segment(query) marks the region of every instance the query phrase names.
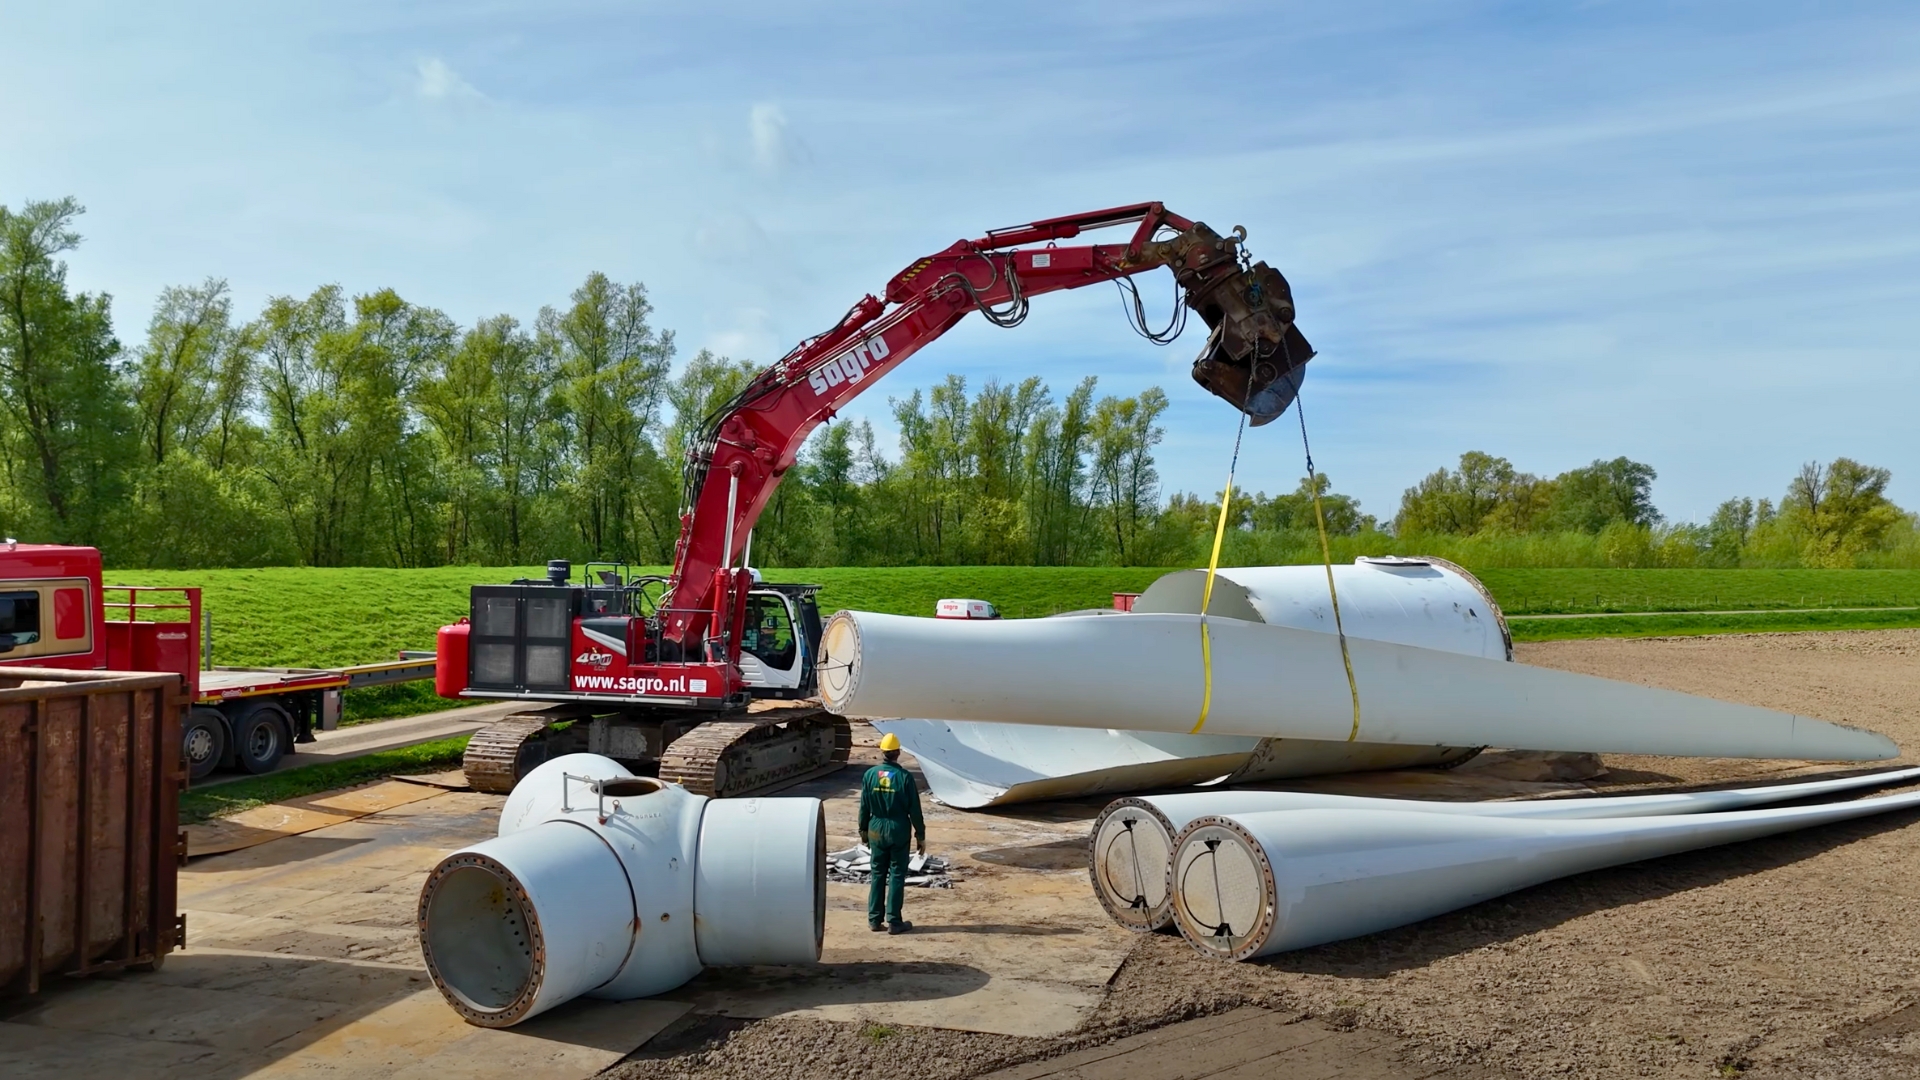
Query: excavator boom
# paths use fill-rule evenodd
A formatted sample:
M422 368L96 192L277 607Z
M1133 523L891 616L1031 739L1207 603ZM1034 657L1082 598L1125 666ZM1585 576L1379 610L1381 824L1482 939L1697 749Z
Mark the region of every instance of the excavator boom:
M728 609L717 594L728 586L717 575L736 565L748 532L811 433L877 380L976 310L1000 326L1018 325L1034 296L1133 276L1162 266L1172 269L1187 308L1200 315L1211 332L1193 367L1194 380L1262 424L1280 415L1292 400L1311 347L1295 326L1291 289L1279 271L1244 258L1242 228L1225 236L1151 202L1000 229L916 261L891 279L882 297L865 296L831 329L800 344L707 418L689 451L681 524L662 636L686 649L725 632L712 615ZM1060 245L1085 231L1137 222L1132 238L1124 244Z
M1242 228L1223 235L1150 202L1000 229L915 261L891 279L880 296L864 296L834 327L796 346L703 420L689 446L673 570L667 578L628 578L618 569L588 572L576 586L566 560L550 562L548 580L473 588L471 621L441 628L437 684L442 695L549 703L547 707L508 718L476 734L466 753L466 774L477 790L505 791L548 755L583 748L643 767L707 795L761 792L835 769L847 760L850 736L846 721L815 706L776 710L773 698L804 699L816 686L820 623L813 585L756 585L741 558L750 530L810 434L885 374L975 311L1003 328L1019 324L1034 296L1112 280L1130 297L1136 330L1161 345L1174 339L1187 312L1198 313L1210 332L1192 370L1195 380L1261 425L1280 415L1294 398L1311 348L1295 327L1291 291L1281 273L1244 255ZM1182 299L1165 333L1148 331L1131 277L1162 266L1171 269ZM1066 244L1086 232L1133 224L1125 243Z

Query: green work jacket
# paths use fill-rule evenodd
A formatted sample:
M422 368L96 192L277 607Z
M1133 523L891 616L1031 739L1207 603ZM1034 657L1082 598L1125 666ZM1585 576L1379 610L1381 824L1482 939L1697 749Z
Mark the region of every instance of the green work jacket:
M863 778L859 814L859 832L870 847L892 847L906 845L910 826L913 837L924 845L925 827L916 783L909 772L898 764L883 763L870 768Z

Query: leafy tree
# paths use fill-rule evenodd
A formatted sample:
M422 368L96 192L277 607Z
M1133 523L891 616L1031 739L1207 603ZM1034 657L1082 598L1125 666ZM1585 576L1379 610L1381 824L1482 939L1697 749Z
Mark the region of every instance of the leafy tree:
M1856 556L1878 546L1904 516L1883 494L1892 475L1888 469L1868 466L1842 456L1825 467L1816 462L1806 463L1790 485L1781 512L1804 537L1802 560L1809 566L1852 566Z
M1025 455L1024 436L1051 397L1039 377L1030 377L1014 387L990 379L977 396L970 410L962 451L970 464L968 489L971 561L998 564L1028 561L1030 557L1026 505L1030 472Z
M1609 524L1619 520L1633 526L1651 528L1663 519L1651 501L1651 487L1658 475L1652 466L1635 462L1623 456L1610 461L1596 460L1589 466L1568 471L1555 478L1546 514L1546 527L1597 534Z
M1161 516L1172 526L1190 537L1203 557L1215 529L1221 500L1217 492L1211 500L1192 493L1176 492L1170 496ZM1248 520L1239 516L1230 507L1228 529L1230 534L1240 531L1251 531ZM1242 504L1236 497L1236 507L1252 503Z
M1737 566L1756 524L1755 502L1752 498L1740 497L1724 501L1717 507L1706 528L1704 540L1704 558L1708 565L1725 568Z
M892 475L892 489L901 518L908 562L937 564L961 561L966 544L967 488L971 465L964 446L972 406L963 376L950 375L923 397L917 389L905 399L889 399L900 430L901 459Z
M1472 450L1461 456L1457 471L1443 468L1432 473L1403 494L1401 507L1394 524L1398 535L1439 534L1471 535L1488 526L1504 502L1513 503L1519 491L1531 495L1538 478L1518 472L1508 460Z
M441 512L446 500L430 437L423 433L417 419L417 394L424 380L443 368L459 337L458 325L438 310L409 304L388 288L355 299L354 347L362 353L359 366L367 395L359 400L358 423L374 449L372 478L380 487L379 505L385 510L385 543L395 566L429 565L438 560L441 546Z
M1657 565L1656 544L1651 529L1617 519L1604 525L1597 537L1599 547L1608 565L1617 568L1643 568Z
M558 376L554 355L540 348L509 316L499 316L478 326L466 345L478 352L489 370L490 391L481 414L486 427L487 466L499 512L489 529L492 556L513 565L534 559L533 536L546 537L546 523L539 513L539 496L559 486L559 454L563 439L555 388Z
M592 273L561 308L542 308L530 331L505 314L466 327L384 289L350 297L337 286L270 300L252 323L235 316L226 283L216 278L162 291L142 343L121 362L106 296L69 293L62 255L79 245L72 199L0 209L0 521L10 533L103 545L118 565L526 563L550 556L666 561L678 530L680 465L701 424L755 374L755 365L702 351L672 375L673 334L653 328L645 289ZM1096 398L1091 377L1057 400L1039 378L979 386L956 376L891 403L901 433L898 461L888 461L867 422L829 424L814 433L767 504L755 533L755 553L764 564L1175 563L1206 554L1218 501L1175 492L1163 505L1155 459L1165 394ZM1394 524L1402 539L1425 535L1443 554L1501 565L1914 565L1920 558L1920 522L1886 500L1889 471L1844 458L1803 468L1782 500L1732 498L1703 526L1665 525L1650 499L1654 468L1620 456L1544 479L1476 450L1405 491ZM1318 557L1315 493L1343 556L1400 546L1320 475L1285 494L1234 493L1226 558L1249 562Z
M1549 514L1558 492L1558 481L1541 478L1532 474L1515 472L1501 491L1497 504L1482 526L1482 531L1510 535L1552 531Z
M666 431L664 443L666 458L678 469L684 464L687 450L699 427L708 420L713 412L737 395L760 370L759 366L745 360L737 361L702 348L687 364L681 374L666 385L666 402L673 415Z
M227 284L216 278L163 290L140 345L119 370L104 298L67 295L57 255L78 243L71 200L6 214L8 306L0 394L9 422L0 433L0 513L11 529L111 544L120 561L175 566L272 563L414 565L450 561L519 563L556 555L666 560L678 530L678 468L701 422L756 372L753 364L702 352L671 378L672 334L653 329L645 289L591 274L563 309L543 308L530 334L506 314L464 328L385 289L352 297L336 285L270 300L251 323L236 318ZM1057 402L1039 378L971 389L958 376L894 404L903 431L898 463L881 454L869 423L828 425L811 440L768 503L755 536L760 562L1086 562L1174 558L1181 522L1161 515L1153 455L1166 402L1160 391L1096 402L1091 378Z
M657 509L648 505L646 478L664 469L653 436L675 346L671 331L657 332L648 321L653 309L642 284L620 286L596 271L571 296L572 303L564 312L543 308L538 321L538 346L556 357L557 385L569 469L563 490L574 511L578 540L591 557L662 558L661 541L671 542Z
M1294 493L1268 498L1262 494L1251 496L1245 521L1255 530L1318 532L1313 500L1314 494L1318 491L1327 529L1331 535L1354 535L1374 528L1377 524L1374 518L1361 512L1359 501L1354 497L1333 492L1329 475L1317 472L1312 479L1302 477Z
M1086 458L1090 450L1095 377L1084 378L1058 407L1042 387L1043 396L1025 434L1023 451L1026 475L1027 534L1032 547L1032 562L1037 565L1070 564L1089 521L1085 512Z
M416 406L434 442L447 501L442 556L453 563L482 545L477 533L499 479L494 468L494 409L498 395L494 362L499 350L528 345L510 316L499 316L479 323L463 335L458 348L441 352L439 367L422 378L415 396Z
M1151 451L1165 436L1157 421L1169 404L1164 393L1156 386L1133 398L1106 397L1096 406L1089 432L1093 442L1095 488L1108 521L1116 561L1123 565L1138 565L1147 553L1141 549L1140 534L1158 513L1158 477Z
M408 305L388 289L354 299L355 318L348 320L345 297L337 286L325 286L303 300L280 296L269 301L256 332L261 345L262 392L269 428L261 466L302 558L312 565L382 564L417 565L438 550L438 527L431 514L435 496L430 477L422 475L424 449L414 436L409 408L418 378L431 371L453 337L452 324L441 313Z
M108 296L67 292L67 266L56 257L76 248L81 240L71 224L83 209L70 198L27 203L16 213L0 205L0 400L11 423L1 434L10 486L23 497L14 510L20 524L60 542L85 542L110 535L109 524L126 500L133 420L113 363L121 348L112 331Z
M847 423L824 425L813 438L803 469L827 522L820 552L821 565L839 565L849 560L860 529L862 495L856 473L855 426Z
M145 345L138 351L132 368L134 404L139 418L142 442L152 464L162 463L170 451L196 448L221 418L222 362L233 350L234 328L230 325L231 305L226 282L210 278L198 286L163 289L150 324Z
M162 290L144 342L126 368L142 451L126 534L126 557L148 566L257 565L291 559L286 531L274 520L270 496L253 466L260 453L260 431L251 417L258 341L252 328L233 324L227 283L211 277L198 285Z

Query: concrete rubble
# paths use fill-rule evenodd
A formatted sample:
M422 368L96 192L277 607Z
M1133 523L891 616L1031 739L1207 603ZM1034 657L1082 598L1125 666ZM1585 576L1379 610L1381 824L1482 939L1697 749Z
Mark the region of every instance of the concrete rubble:
M845 884L869 884L871 879L871 857L868 847L863 842L847 849L826 853L826 872L828 880ZM907 886L914 887L949 889L954 887L951 862L947 857L936 855L924 856L916 853L909 856L908 874L904 880Z

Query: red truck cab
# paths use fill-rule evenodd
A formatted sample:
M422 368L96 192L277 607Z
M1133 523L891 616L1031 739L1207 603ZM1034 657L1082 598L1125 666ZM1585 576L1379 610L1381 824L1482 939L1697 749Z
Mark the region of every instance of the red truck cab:
M199 589L103 586L101 553L92 547L28 544L0 540L0 667L38 667L174 673L181 676L192 706L182 728L182 759L194 780L225 764L255 772L271 771L298 740L311 739L312 720L322 701L317 695L299 696L288 691L322 689L288 685L284 674L201 671L201 595ZM319 682L345 684L344 675L326 671Z
M104 619L100 554L93 548L21 544L10 541L0 544L0 665L71 668L108 668L106 635L100 632Z
M256 773L271 772L298 743L312 742L314 727L330 728L339 717L344 690L434 678L432 654L406 652L397 660L335 668L265 668L204 666L202 592L196 587L103 585L101 553L90 547L26 544L0 540L0 667L39 667L173 673L182 677L192 706L182 726L182 759L194 781L225 765Z

